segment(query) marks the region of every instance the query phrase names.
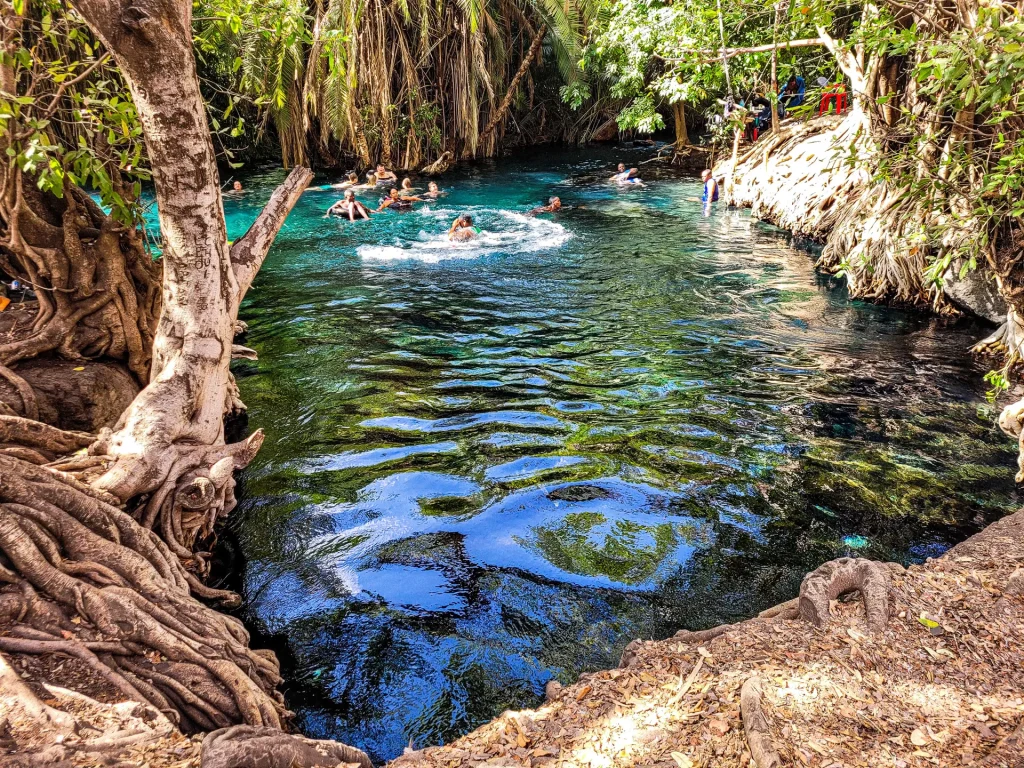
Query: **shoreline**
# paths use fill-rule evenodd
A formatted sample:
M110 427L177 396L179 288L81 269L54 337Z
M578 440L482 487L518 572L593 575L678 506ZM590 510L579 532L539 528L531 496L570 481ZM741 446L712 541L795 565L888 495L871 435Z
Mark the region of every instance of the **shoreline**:
M752 756L758 768L776 765L1021 766L1024 754L1024 666L1020 663L1024 631L1024 518L1023 510L1002 518L935 559L904 569L896 564L877 564L874 577L889 582L880 592L877 584L864 585L870 599L867 614L862 600L834 602L822 628L808 622L810 598L823 581L804 578L803 601L791 600L748 620L697 632L683 631L664 641L635 641L628 646L618 669L586 674L570 687L549 686L548 701L537 709L507 713L449 745L407 753L389 766L629 766L747 766ZM878 594L888 595L888 620L878 621Z

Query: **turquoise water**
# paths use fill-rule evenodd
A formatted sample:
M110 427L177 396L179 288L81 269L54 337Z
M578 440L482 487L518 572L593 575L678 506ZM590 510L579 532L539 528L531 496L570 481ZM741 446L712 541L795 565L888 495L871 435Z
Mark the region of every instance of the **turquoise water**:
M507 709L536 705L548 678L572 681L581 671L613 665L626 642L736 620L795 595L802 573L835 556L848 554L906 561L932 556L1018 504L1013 487L1014 445L994 429L979 368L964 352L983 328L850 301L840 283L814 273L812 258L777 231L720 207L709 220L699 216L698 181L660 178L641 189L619 190L602 181L619 155L590 151L537 154L459 170L441 180L452 194L432 206L352 224L320 217L339 194L310 190L293 213L241 310L260 361L234 367L253 425L266 429L268 440L242 480L240 507L232 521L244 559L245 618L284 658L287 699L306 734L343 739L384 760L413 741L418 747L449 740ZM282 174L250 175L246 194L227 202L231 237L241 234ZM452 248L442 234L460 211L470 211L484 232L478 244ZM552 194L579 208L532 220L519 215ZM620 156L634 164L647 155L627 150Z

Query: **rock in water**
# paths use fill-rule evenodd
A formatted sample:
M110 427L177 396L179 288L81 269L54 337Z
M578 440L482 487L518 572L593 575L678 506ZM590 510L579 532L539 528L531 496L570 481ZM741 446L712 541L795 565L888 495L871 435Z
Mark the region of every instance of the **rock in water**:
M1007 311L1007 306L1004 298L1000 295L994 279L987 270L977 269L968 272L963 278L959 277L960 264L953 264L943 276L942 289L947 297L960 308L980 317L996 323L1005 322Z

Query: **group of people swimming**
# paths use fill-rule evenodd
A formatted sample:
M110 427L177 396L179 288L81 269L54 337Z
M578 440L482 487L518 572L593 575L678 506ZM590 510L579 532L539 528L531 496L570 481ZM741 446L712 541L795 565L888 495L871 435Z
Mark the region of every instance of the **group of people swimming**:
M372 210L356 199L355 190L372 190L390 183L398 183L397 175L379 164L376 169L367 173L366 183L361 183L356 172L349 172L345 181L324 187L320 189L345 189L343 199L338 201L328 208L325 216L341 216L353 221L370 218L371 213L379 213L389 210L409 210L417 202L434 202L446 194L434 181L429 182L427 190L421 194L416 194L421 191L413 185L412 180L406 176L398 187L392 187L387 194L381 197L377 208Z
M411 210L416 203L434 202L448 193L438 188L437 182L430 181L426 191L421 193L409 177L404 178L398 187L393 187L380 198L378 208L370 209L356 198L356 190L374 190L383 185L399 181L397 175L381 164L367 174L365 183L361 183L358 175L353 171L348 173L345 180L340 183L322 186L321 190L344 189L344 197L327 208L325 216L336 216L347 218L350 222L369 219L371 215L389 210L396 211ZM448 231L448 239L454 242L464 242L474 239L480 232L469 214L461 214L452 223ZM710 170L705 170L702 175L704 192L701 200L705 217L710 215L711 205L719 199L719 187ZM644 185L636 168L629 168L623 163L618 163L616 172L608 180L622 186ZM527 212L528 217L567 210L558 196L551 196L546 205L538 206Z

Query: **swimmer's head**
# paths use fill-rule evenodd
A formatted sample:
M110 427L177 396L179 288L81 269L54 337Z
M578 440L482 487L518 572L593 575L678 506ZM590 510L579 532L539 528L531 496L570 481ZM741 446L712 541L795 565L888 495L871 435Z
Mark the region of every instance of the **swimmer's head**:
M712 175L712 171L708 169L706 169L702 171L701 176L702 180L707 181Z
M376 168L376 171L378 175L384 174L386 171L386 167L382 164L378 164Z
M393 199L397 199L399 196L399 192L397 189L393 188L389 191L389 196Z
M401 183L402 189L407 190L411 189L413 185L409 177L405 177Z
M624 172L626 169L624 163L619 163L617 167L619 172Z
M433 192L437 192L438 190L438 186L436 182L432 181L428 183L428 191Z
M463 214L460 216L460 220L463 225L468 227L473 225L472 217L468 214Z
M233 184L233 190L236 191L242 191L243 187L241 182L236 180Z
M555 196L549 199L549 204L552 208L557 209L561 207L561 202L559 197Z
M350 190L346 190L344 194L344 199L348 201L355 201L355 195L354 191Z
M370 185L377 185L377 177L375 173L371 172L367 176L367 183Z
M350 183L354 183L358 182L358 176L353 170L347 174L347 179Z

